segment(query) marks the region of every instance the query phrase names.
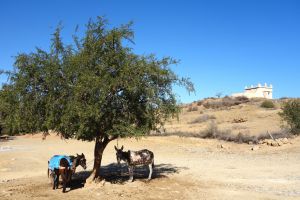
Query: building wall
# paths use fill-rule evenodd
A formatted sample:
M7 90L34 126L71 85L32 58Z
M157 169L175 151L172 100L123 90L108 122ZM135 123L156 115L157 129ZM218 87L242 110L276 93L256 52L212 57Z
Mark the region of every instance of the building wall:
M231 95L234 97L241 96L245 96L249 98L261 98L272 99L273 97L273 89L272 85L268 86L266 83L263 87L261 84L256 85L258 86L252 86L248 88L246 85L245 90L243 93L235 93Z

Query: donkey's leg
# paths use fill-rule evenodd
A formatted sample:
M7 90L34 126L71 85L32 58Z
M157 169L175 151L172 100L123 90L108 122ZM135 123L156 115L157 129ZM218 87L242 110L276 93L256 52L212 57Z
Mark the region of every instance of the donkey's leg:
M65 193L66 189L66 181L67 183L66 177L67 179L66 175L66 171L64 171L61 175L63 183L63 188L62 192Z
M56 184L57 186L57 182L59 178L58 176L59 172L58 170L54 169L52 172L53 185L53 189L56 189L57 188Z
M70 170L68 170L67 175L67 182L71 182L72 178L72 171Z
M56 175L55 171L52 171L50 175L51 175L52 182L53 190L55 190L56 180L57 175Z
M72 175L72 171L70 168L67 172L66 177L66 186L67 184L70 189L71 189L71 185Z
M59 175L60 175L58 170L56 178L56 189L58 189L59 183Z
M131 166L128 166L129 173L130 179L129 177L129 182L133 182L133 166L129 165Z
M63 182L63 191L61 192L65 193L66 191L66 179L64 179Z
M153 170L152 166L154 165L152 163L148 165L149 167L149 173L148 180L150 180L152 176Z

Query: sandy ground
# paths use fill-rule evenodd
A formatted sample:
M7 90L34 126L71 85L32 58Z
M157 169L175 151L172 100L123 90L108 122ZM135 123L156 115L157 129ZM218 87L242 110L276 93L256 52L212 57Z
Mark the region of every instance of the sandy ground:
M167 137L150 137L137 140L133 139L119 140L119 145L124 145L125 149L136 150L146 148L154 152L156 166L152 181L146 182L147 168L137 168L135 175L135 181L131 183L127 182L128 175L125 165L117 166L113 145L117 144L116 140L110 143L104 153L102 165L102 173L106 180L97 184L84 184L81 179L89 173L79 167L71 186L72 190L68 188L68 192L63 194L61 189L52 190L46 174L47 166L47 161L53 154L67 154L84 153L87 158L89 171L92 166L94 143L71 140L62 140L58 137L52 136L43 141L40 136L20 136L12 140L0 143L0 200L25 199L109 199L234 199L300 199L300 138L291 139L292 144L287 144L280 147L274 147L263 145L256 151L251 151L252 145L228 143L216 140L207 140L195 138L182 138L173 136ZM226 148L219 148L221 143Z

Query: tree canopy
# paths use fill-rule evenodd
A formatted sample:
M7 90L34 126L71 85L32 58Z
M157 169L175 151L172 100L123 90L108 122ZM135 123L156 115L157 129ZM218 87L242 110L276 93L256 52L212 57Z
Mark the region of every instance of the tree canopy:
M186 87L188 91L194 91L193 85L188 79L179 77L171 70L170 66L178 63L168 56L160 59L153 55L136 55L126 43L133 42L134 34L130 23L109 29L106 20L99 16L96 21L90 20L87 24L83 38L73 34L74 43L65 45L61 37L62 26L58 26L52 37L49 51L38 48L33 52L28 54L23 53L16 56L14 72L10 72L10 81L0 90L1 106L0 104L1 120L7 130L11 133L25 133L42 132L47 133L50 129L55 131L65 138L74 138L84 140L95 140L95 161L94 168L100 168L102 153L105 147L110 141L119 137L128 137L146 135L152 130L158 130L168 118L176 116L180 112L172 87L176 84ZM99 156L100 161L96 161Z

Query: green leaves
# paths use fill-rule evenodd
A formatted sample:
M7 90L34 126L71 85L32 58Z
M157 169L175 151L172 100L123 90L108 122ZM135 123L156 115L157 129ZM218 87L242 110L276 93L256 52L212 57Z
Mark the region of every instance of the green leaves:
M16 57L15 72L11 78L11 83L1 91L1 100L9 107L14 107L13 112L7 112L4 118L11 130L17 132L32 132L54 130L60 133L63 137L68 138L72 137L84 140L92 140L98 136L113 139L117 137L135 137L146 134L160 126L170 117L175 116L179 111L172 88L174 84L184 86L190 91L194 90L193 85L189 79L177 77L169 67L178 62L169 57L158 59L154 55L146 56L140 56L133 53L131 49L124 45L128 42L133 42L134 33L131 28L131 23L116 28L108 29L106 20L99 16L95 22L91 20L87 23L85 34L82 38L74 37L75 47L63 44L60 34L61 26L57 28L52 38L50 52L39 49L30 54L21 54Z
M293 134L298 135L300 134L300 99L292 99L283 103L282 110L283 111L278 114L281 116L282 120L286 121L289 126L290 129Z

